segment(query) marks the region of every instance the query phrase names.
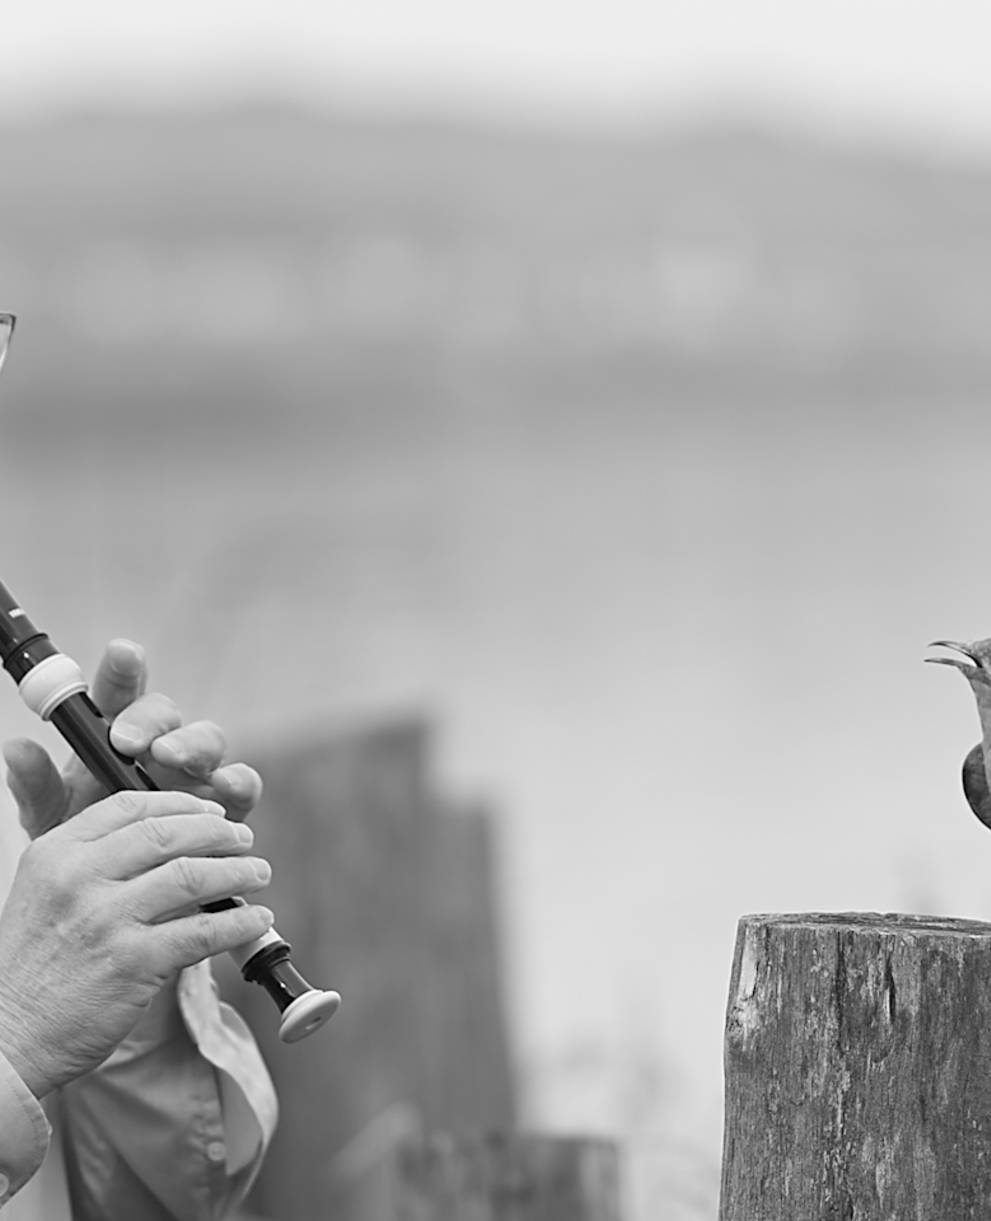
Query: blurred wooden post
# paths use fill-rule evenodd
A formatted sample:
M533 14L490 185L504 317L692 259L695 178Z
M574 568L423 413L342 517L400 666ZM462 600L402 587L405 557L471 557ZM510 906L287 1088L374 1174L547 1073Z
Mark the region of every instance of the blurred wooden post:
M434 781L431 726L419 716L403 716L253 755L265 777L266 795L255 819L259 847L274 865L274 881L266 899L278 914L280 930L295 943L297 964L313 982L340 988L345 1002L327 1028L294 1047L279 1044L270 1000L261 990L230 978L230 993L253 1026L280 1094L281 1120L249 1202L256 1212L286 1221L392 1221L381 1200L391 1194L391 1154L405 1132L510 1127L515 1119L515 1099L500 968L496 857L488 811L450 806Z
M400 1150L397 1167L397 1221L620 1221L618 1155L614 1143L604 1140L559 1138L524 1135L491 1135L482 1137L436 1137L426 1142L411 1144Z
M726 1096L720 1221L886 1221L890 1218L991 1218L991 925L959 920L891 915L747 915L740 922L730 987L725 1048Z

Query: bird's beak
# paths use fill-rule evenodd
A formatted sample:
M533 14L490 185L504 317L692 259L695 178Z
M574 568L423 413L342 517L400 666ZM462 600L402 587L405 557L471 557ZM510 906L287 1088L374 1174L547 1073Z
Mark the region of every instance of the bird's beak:
M980 666L970 646L959 642L944 640L938 640L930 643L929 647L937 647L949 649L962 654L968 661L962 661L958 658L942 657L930 657L923 659L928 662L953 666L965 674L971 674L980 670Z

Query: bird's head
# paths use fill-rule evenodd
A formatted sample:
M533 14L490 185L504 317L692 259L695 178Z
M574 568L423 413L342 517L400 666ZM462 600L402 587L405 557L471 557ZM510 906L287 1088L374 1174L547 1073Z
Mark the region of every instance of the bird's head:
M957 657L948 657L944 656L925 658L930 662L952 666L961 671L976 691L980 688L987 688L991 691L991 638L969 643L963 643L945 640L934 641L929 647L937 647L951 650L961 655Z

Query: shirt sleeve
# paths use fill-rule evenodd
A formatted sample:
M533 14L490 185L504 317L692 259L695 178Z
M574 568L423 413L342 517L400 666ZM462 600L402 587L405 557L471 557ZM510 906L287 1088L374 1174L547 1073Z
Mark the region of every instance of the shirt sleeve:
M50 1126L40 1104L4 1056L0 1053L0 1208L38 1171L49 1146Z
M250 1031L234 1010L221 1002L207 962L181 972L177 987L166 988L133 1032L98 1069L62 1088L60 1106L67 1176L74 1221L216 1221L246 1195L277 1124L277 1103L272 1083Z

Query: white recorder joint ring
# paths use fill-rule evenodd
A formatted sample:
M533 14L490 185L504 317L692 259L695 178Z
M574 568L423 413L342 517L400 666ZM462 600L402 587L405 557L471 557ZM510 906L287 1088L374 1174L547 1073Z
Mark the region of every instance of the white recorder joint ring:
M60 652L44 659L34 666L18 685L20 695L27 707L46 721L63 700L74 694L87 692L87 686L79 665L70 657Z

